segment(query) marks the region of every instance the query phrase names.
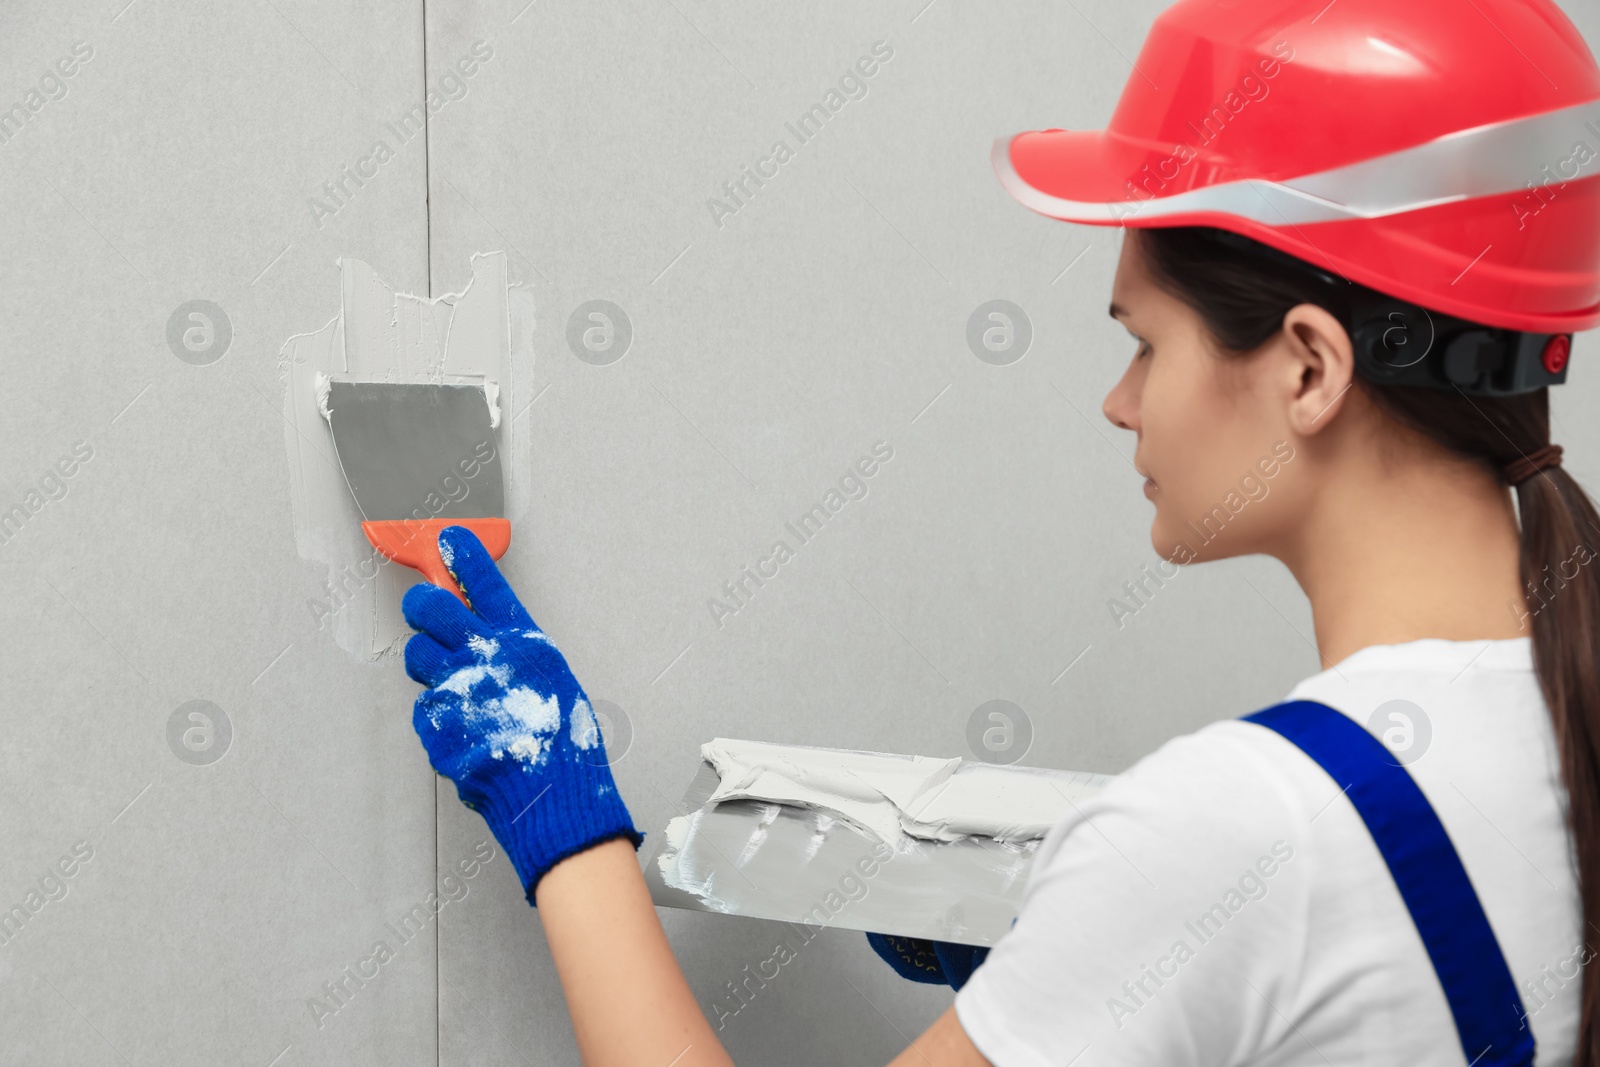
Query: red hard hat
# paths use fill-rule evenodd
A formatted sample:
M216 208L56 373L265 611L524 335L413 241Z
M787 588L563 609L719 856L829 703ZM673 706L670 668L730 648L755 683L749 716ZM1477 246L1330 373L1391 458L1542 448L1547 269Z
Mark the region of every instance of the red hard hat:
M1182 0L1157 17L1106 131L1041 130L997 139L991 158L1001 182L1020 203L1050 217L1082 223L1143 228L1204 225L1243 234L1391 296L1486 325L1549 335L1600 326L1600 71L1580 34L1551 0L1473 0L1465 5L1413 0Z

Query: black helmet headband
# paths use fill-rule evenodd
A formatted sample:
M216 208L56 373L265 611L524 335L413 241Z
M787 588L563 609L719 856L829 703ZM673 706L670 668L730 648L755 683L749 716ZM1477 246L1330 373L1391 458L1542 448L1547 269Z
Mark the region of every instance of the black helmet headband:
M1572 341L1571 334L1537 334L1485 326L1390 297L1249 238L1226 230L1203 228L1207 239L1277 268L1287 268L1326 287L1334 309L1344 309L1343 319L1353 341L1358 374L1376 384L1458 390L1467 395L1494 397L1522 394L1565 382Z

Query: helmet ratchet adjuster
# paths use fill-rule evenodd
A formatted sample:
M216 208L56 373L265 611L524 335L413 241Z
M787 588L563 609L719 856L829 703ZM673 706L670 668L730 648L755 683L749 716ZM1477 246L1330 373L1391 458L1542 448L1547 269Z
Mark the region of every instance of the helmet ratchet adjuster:
M1458 390L1467 395L1495 397L1522 394L1565 383L1573 335L1528 333L1486 326L1384 295L1254 239L1220 229L1207 229L1206 236L1215 242L1312 279L1326 287L1335 302L1347 308L1358 374L1376 384Z
M1571 348L1571 334L1537 334L1490 327L1437 313L1404 301L1386 299L1376 304L1356 299L1352 308L1352 336L1358 373L1375 384L1459 390L1463 394L1492 397L1522 394L1565 382Z

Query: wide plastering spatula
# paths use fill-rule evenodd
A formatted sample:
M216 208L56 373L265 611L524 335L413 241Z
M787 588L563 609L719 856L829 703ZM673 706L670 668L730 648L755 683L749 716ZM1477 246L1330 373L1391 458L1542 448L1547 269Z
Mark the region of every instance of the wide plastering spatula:
M486 392L482 384L407 384L334 380L328 383L325 407L339 462L363 519L362 528L372 545L387 558L419 571L428 581L461 594L439 554L438 535L446 526L461 525L475 533L495 560L508 549L512 528L505 517L503 473Z

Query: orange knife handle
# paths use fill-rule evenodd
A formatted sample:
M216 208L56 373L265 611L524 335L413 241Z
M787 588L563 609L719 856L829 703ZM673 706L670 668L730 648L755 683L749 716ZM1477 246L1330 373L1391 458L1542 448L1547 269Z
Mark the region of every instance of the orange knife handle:
M466 598L453 580L440 555L438 540L441 531L450 526L461 526L470 530L478 537L493 559L499 560L508 549L511 536L511 524L507 518L436 518L421 520L366 521L362 523L362 529L375 549L388 559L416 570L428 581L451 591L465 603Z

